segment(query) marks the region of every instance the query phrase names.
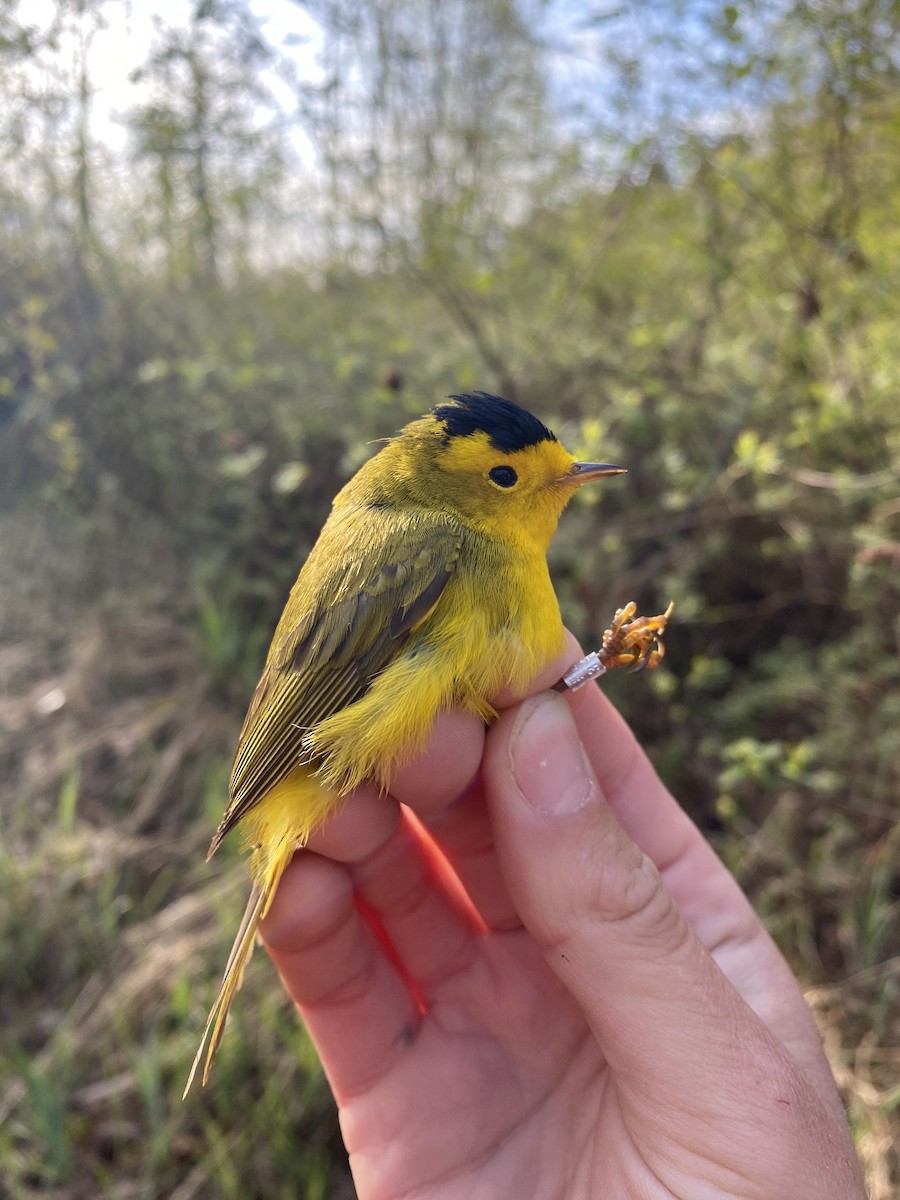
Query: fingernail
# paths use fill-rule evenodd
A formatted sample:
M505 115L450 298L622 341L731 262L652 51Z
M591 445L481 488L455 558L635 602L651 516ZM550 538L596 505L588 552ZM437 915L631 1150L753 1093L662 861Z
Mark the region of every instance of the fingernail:
M523 720L512 741L510 751L513 775L524 799L538 812L561 815L577 812L597 796L597 784L578 735L571 713L565 700L552 694L545 693L525 703Z

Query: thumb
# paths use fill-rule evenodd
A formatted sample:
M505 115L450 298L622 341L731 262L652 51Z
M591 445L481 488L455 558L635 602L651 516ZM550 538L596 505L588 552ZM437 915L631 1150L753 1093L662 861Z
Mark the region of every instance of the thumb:
M543 692L504 714L489 734L483 770L500 866L517 911L549 964L579 1004L608 1064L631 1099L664 1115L688 1095L701 1097L711 1116L720 1112L743 1074L750 1091L760 1092L760 1062L783 1056L782 1048L722 974L669 895L654 864L625 833L603 797L565 699ZM664 794L657 778L648 771L647 778Z

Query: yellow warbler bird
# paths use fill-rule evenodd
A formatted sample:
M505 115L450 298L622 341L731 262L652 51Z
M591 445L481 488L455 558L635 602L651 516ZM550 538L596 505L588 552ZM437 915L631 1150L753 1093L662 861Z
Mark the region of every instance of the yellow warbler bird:
M439 711L456 706L490 721L496 714L489 701L507 683L517 692L563 647L563 626L545 555L563 509L581 484L624 471L615 465L577 461L535 416L502 398L477 392L453 396L404 428L337 493L331 513L294 586L272 640L265 667L242 728L231 777L229 804L209 849L212 856L229 830L241 822L249 850L253 889L185 1090L186 1094L206 1050L201 1079L206 1082L232 999L253 946L256 929L294 852L339 804L340 798L365 779L387 788L393 767L421 749ZM623 623L635 611L631 605L614 622L616 646L629 664L656 663L665 617ZM620 636L633 627L638 631L632 641Z

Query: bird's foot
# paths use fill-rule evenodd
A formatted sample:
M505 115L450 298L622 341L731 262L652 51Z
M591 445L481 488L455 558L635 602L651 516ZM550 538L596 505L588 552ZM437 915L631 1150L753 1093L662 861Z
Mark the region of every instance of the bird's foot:
M587 682L613 669L625 667L633 671L656 668L662 661L665 651L663 636L674 607L671 601L664 613L651 617L636 617L637 606L633 601L615 612L611 627L604 632L601 648L573 665L555 686L558 691L575 690Z
M665 655L663 637L675 604L671 601L665 612L654 617L635 617L636 604L631 602L615 612L611 627L605 631L598 657L608 671L623 666L633 671L657 668Z

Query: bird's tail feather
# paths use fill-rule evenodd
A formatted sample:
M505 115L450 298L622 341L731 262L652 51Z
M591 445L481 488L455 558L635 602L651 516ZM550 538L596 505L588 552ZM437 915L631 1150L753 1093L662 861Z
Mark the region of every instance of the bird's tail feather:
M188 1093L202 1064L201 1083L205 1086L224 1031L225 1021L232 1001L241 984L244 970L252 954L257 928L271 904L281 877L297 848L305 845L311 832L322 824L338 802L338 796L301 765L272 788L261 801L250 809L243 819L246 841L252 849L250 869L255 882L226 966L219 990L208 1017L205 1029L186 1084L184 1096Z
M192 1065L183 1094L183 1099L187 1096L202 1061L201 1087L206 1085L214 1059L223 1035L227 1015L234 996L241 986L244 970L253 952L257 928L268 907L283 869L284 863L273 879L267 879L264 886L254 885L238 931L230 953L218 993L209 1013L203 1035Z

